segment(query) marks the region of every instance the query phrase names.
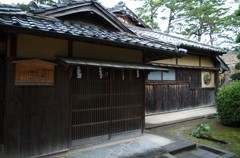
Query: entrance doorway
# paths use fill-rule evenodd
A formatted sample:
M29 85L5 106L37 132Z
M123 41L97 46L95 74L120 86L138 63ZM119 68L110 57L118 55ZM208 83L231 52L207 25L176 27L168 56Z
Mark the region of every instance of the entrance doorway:
M85 66L80 66L82 67L75 68L73 72L79 72L77 73L73 73L71 81L71 103L72 107L71 114L71 146L73 147L110 139L132 133L140 134L142 130L143 113L142 98L142 75L136 75L136 70L122 69L114 69Z

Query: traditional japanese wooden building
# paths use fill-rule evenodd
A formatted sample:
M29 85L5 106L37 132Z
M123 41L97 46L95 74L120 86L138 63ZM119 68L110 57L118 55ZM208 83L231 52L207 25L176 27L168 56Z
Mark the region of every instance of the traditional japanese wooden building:
M146 98L146 115L162 113L182 110L214 105L216 92L219 85L219 74L229 69L223 60L218 56L227 53L218 47L217 47L190 40L153 30L148 26L123 3L121 2L109 10L123 22L125 22L129 29L140 37L144 37L155 41L175 44L178 48L187 50L188 56L154 60L150 59L146 59L148 64L166 68L171 71L167 73L158 71L152 72L148 75L145 86Z
M162 59L185 56L187 52L180 49L174 45L138 36L103 6L95 1L85 0L71 2L47 7L38 5L34 2L30 3L28 12L22 12L17 6L0 4L0 61L1 65L0 78L1 93L0 116L0 144L3 157L8 158L15 158L36 157L64 151L84 145L143 133L144 129L145 106L144 101L145 79L149 71L168 71L167 69L145 64L146 59Z
M84 145L143 133L145 113L149 114L184 108L206 105L213 102L218 80L217 74L221 67L221 60L217 56L224 53L220 49L203 44L195 45L181 45L154 37L162 34L154 31L141 20L128 18L135 25L130 25L121 20L119 12L107 9L95 0L83 0L49 6L43 6L31 1L27 12L21 11L17 6L0 4L0 61L1 65L0 78L1 91L0 96L0 143L3 153L3 157L12 158L36 157L69 150ZM206 70L212 76L209 84L205 87L203 77ZM169 71L168 77L163 76ZM205 93L208 98L204 98Z

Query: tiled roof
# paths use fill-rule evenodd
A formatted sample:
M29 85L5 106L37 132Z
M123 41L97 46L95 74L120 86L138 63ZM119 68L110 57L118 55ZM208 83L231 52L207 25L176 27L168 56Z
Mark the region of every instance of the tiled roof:
M5 4L0 3L0 15L25 15L26 13L22 11L19 7L15 5Z
M100 4L96 1L98 0L72 0L72 1L64 3L58 4L54 4L51 6L38 4L33 7L29 7L28 10L28 12L35 13L44 13L45 11L54 10L58 8L61 8L74 5L84 3L88 3L88 2L92 3L96 3ZM34 1L33 2L34 4ZM31 2L30 3L31 5Z
M148 29L141 28L132 26L133 25L128 25L130 29L138 35L138 36L142 37L146 37L151 38L154 40L162 41L165 42L170 43L176 45L177 45L182 48L190 48L201 49L209 51L219 53L217 54L222 54L226 53L224 50L218 47L206 44L199 42L194 41L179 37L157 31L153 31Z
M31 13L35 15L48 16L58 18L65 15L68 15L68 11L72 12L70 14L76 13L81 12L81 7L82 7L90 5L92 6L90 10L91 12L98 11L102 12L103 14L109 16L107 17L108 21L110 19L114 21L113 23L117 22L117 25L119 25L121 29L117 29L119 30L133 33L126 25L125 23L118 19L118 17L114 14L112 12L108 11L108 9L96 0L74 0L69 2L58 4L54 4L51 6L41 4L37 4L35 1L31 1L28 6L27 11L29 13ZM86 11L85 9L82 10Z
M117 14L121 12L122 14L122 16L124 16L128 18L134 19L143 25L146 28L141 27L137 27L132 25L127 25L129 28L131 30L139 36L142 37L151 38L154 40L156 40L164 42L171 43L180 47L185 48L189 48L201 49L214 52L218 54L226 53L226 52L219 48L214 46L198 42L175 36L165 33L160 32L158 31L154 31L145 23L135 14L123 3L121 2L117 4L117 5L110 9L108 9L114 13L116 12Z
M134 23L137 23L137 25L142 26L146 28L147 28L151 29L152 28L148 25L139 17L131 10L121 1L122 2L120 2L116 5L113 7L108 9L108 10L116 15L127 17L131 17L132 20L136 22Z
M12 16L0 16L0 27L8 26L12 26L18 29L22 28L36 31L40 30L41 31L49 32L57 34L66 35L71 35L76 37L80 39L81 37L86 38L93 40L97 39L104 42L113 42L116 44L124 44L128 46L135 46L140 47L137 49L145 49L155 51L166 51L170 53L186 55L186 50L179 50L175 45L157 41L146 39L132 34L120 32L113 32L106 30L100 29L96 27L90 27L86 25L78 23L62 21L54 18L52 20L34 16L26 16L22 17Z

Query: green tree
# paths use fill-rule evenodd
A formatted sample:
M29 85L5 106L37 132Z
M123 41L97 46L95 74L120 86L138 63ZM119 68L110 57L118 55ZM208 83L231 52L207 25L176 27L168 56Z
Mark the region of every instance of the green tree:
M187 7L191 6L191 4L192 0L137 0L140 1L145 1L142 7L137 8L136 10L139 17L140 17L148 24L153 28L155 29L159 29L159 26L157 20L161 19L164 20L168 20L167 28L166 32L168 33L170 32L174 32L174 29L177 28L175 24L179 24L185 17L182 17L181 15ZM165 16L164 15L159 18L158 16L160 11L163 12L167 11L169 15Z
M240 9L236 10L234 15L236 15L233 17L239 17L240 15ZM237 32L238 36L237 34L236 41L238 43L240 43L240 36L239 32ZM239 23L240 21L240 19L237 19L236 23Z
M236 44L236 36L238 35L240 26L239 20L240 22L240 17L238 17L233 14L226 16L223 20L224 22L223 27L225 28L221 29L224 31L218 36L221 40L222 39L221 43L218 44L224 44L228 46L227 51L240 51L240 49L239 45Z
M187 8L191 8L193 0L165 0L163 6L164 4L164 9L165 7L168 11L168 17L164 16L160 18L162 19L166 19L168 20L168 24L166 32L168 33L173 32L175 32L176 29L180 27L178 26L182 26L182 23L187 17L182 16ZM166 9L162 10L165 11L165 10Z
M235 73L230 76L232 78L230 79L236 80L240 80L240 73ZM240 15L240 9L236 10L234 14L236 16L234 17L239 17ZM240 35L238 31L238 34L236 38L236 42L239 43L240 43ZM235 67L237 70L240 70L240 62L236 64ZM240 19L236 19L238 20L235 22L239 23L240 21ZM239 55L238 53L237 58L240 59L240 54Z
M163 0L145 0L145 1L142 7L137 8L136 11L138 16L142 18L145 22L153 28L155 29L159 29L158 23L156 21L158 14L157 12L161 5L162 7L163 3Z
M185 13L181 15L188 18L185 21L185 30L181 32L178 32L189 37L190 38L191 37L195 38L200 42L201 42L204 35L206 36L207 35L209 40L212 45L214 40L214 35L219 34L223 31L223 27L225 15L228 11L228 8L224 8L225 0L197 0L193 2L191 7L186 8Z

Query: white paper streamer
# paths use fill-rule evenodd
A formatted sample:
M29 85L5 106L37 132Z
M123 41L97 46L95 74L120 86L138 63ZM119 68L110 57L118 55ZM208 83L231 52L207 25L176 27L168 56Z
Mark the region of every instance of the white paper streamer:
M81 71L80 66L77 66L77 71L76 69L77 73L77 78L82 78L82 74Z

